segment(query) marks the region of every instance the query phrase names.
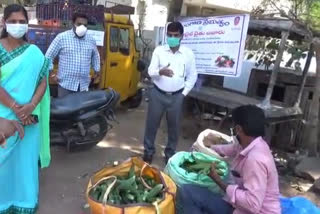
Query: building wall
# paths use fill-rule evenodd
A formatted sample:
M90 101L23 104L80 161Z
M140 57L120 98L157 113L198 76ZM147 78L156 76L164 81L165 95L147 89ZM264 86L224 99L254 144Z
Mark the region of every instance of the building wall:
M16 0L1 0L0 3L5 5L17 3L19 2Z
M183 0L182 8L180 15L185 16L198 16L217 15L221 15L241 13L250 13L254 9L260 6L260 9L264 10L264 13L268 14L273 13L279 13L273 6L263 4L264 0L222 0L224 1L218 0ZM288 12L291 2L288 0L282 0L280 1L276 1L277 7L287 12Z
M170 0L123 0L113 1L116 3L110 3L111 1L102 0L98 0L98 4L109 6L113 6L115 4L121 4L134 7L136 8L135 13L135 14L131 16L131 18L137 30L141 16L144 16L144 30L153 31L155 26L156 27L162 27L166 25L170 4ZM143 5L145 5L145 8L143 8Z
M183 3L181 11L181 15L184 16L198 16L217 15L221 15L241 13L246 13L250 12L253 8L255 8L263 1L261 0L223 0L225 1L217 0L184 0Z
M170 4L170 0L117 0L116 3L125 5L135 7L135 14L130 16L130 17L134 24L137 31L139 26L143 29L142 34L143 39L149 44L146 48L146 59L150 59L152 52L156 45L156 31L159 27L163 27L166 25L169 12ZM115 5L113 3L107 3L106 5L106 0L98 0L98 4L104 5L108 7ZM142 18L144 20L142 25L139 25Z
M156 40L157 28L166 26L170 5L169 0L145 0L144 2L145 8L143 8L143 2L138 0L134 0L132 6L136 6L136 12L132 19L135 25L135 28L138 29L139 23L143 17L144 21L141 27L143 29L142 34L142 38L149 44L143 47L144 49L144 57L148 62L151 58L152 52L157 45Z
M234 10L234 9L242 11L250 12L253 8L257 7L262 1L260 0L240 0L242 1L236 0L222 0L224 1L218 0L205 0L206 5L210 5L224 8Z

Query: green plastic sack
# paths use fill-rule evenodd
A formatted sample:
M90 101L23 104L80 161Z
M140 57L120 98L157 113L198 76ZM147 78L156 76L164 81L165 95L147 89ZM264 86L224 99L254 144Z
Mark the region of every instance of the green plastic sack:
M223 166L222 170L223 174L222 179L225 180L227 179L229 173L228 164L224 161L218 159L214 157L198 152L179 152L172 156L169 160L165 168L164 172L169 175L179 188L184 184L193 184L208 188L210 191L217 193L223 193L219 187L209 176L201 174L193 173L188 173L184 168L180 167L187 159L192 159L192 155L197 159L201 160L218 162L222 166Z

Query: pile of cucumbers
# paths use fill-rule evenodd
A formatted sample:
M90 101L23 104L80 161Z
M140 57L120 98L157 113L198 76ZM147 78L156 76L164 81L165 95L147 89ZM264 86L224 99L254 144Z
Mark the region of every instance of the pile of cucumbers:
M224 169L224 166L223 166L221 161L212 161L197 159L196 157L192 155L191 158L186 159L180 166L182 168L187 172L185 173L195 173L199 175L201 174L205 175L209 175L212 164L215 163L217 171L217 172L221 177L224 174L222 170Z
M144 203L153 203L162 199L163 197L164 188L163 184L158 184L153 178L144 175L141 177L135 174L134 166L133 164L127 176L116 176L116 181L109 194L106 202L110 204L119 205L135 204ZM102 182L90 190L89 194L91 198L98 202L102 203L105 194L109 186L113 183L114 179L110 179Z

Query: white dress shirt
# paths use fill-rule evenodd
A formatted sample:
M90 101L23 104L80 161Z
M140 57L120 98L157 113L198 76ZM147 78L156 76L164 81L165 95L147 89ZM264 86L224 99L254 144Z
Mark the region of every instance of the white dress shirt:
M194 86L197 79L197 74L195 62L195 57L191 49L184 46L180 46L179 50L175 53L173 53L168 45L158 47L154 50L151 62L149 67L148 72L154 84L160 89L167 92L175 92L180 90L184 87L183 94L185 96L191 91ZM160 76L159 70L169 65L168 69L172 70L174 74L172 77Z

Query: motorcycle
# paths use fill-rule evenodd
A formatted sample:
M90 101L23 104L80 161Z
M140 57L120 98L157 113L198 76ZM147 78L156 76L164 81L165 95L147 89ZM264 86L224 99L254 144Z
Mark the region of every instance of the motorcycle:
M50 131L51 145L59 145L66 146L66 150L69 152L73 151L77 149L89 148L94 146L105 137L107 132L113 127L110 122L115 121L114 107L118 102L120 97L118 93L112 89L100 90L70 94L62 98L53 98L51 102L51 110Z

